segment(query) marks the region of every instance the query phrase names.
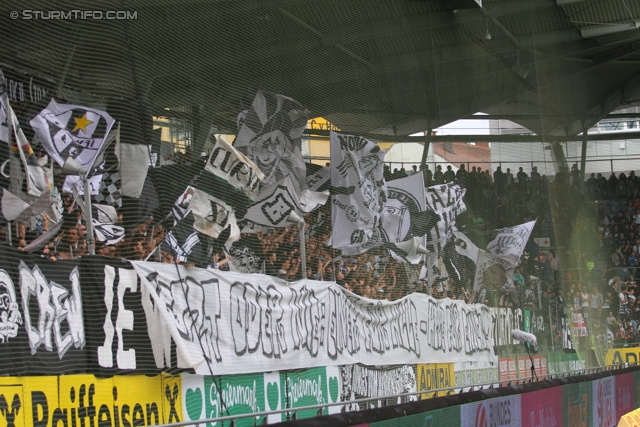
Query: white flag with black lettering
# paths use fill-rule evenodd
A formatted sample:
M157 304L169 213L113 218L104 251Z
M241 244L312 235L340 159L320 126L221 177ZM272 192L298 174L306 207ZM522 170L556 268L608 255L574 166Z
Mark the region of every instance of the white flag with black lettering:
M342 250L344 254L358 254L385 243L382 233L382 215L387 197L387 187L383 176L384 160L384 151L376 144L360 136L347 135L331 132L330 140L331 148L331 178L334 194L332 204L333 236L333 247Z
M212 128L208 137L208 141L213 142L214 145L206 165L205 170L228 183L234 188L243 192L250 200L255 200L260 189L260 183L266 178L257 165L234 147L229 144L221 138L216 138Z

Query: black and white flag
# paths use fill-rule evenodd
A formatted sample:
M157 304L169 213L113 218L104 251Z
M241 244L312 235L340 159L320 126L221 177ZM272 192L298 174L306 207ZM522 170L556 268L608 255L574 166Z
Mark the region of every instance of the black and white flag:
M312 196L312 199L305 199L300 195L288 175L274 187L270 194L261 193L260 198L255 203L248 207L247 211L244 217L245 226L242 230L243 233L252 233L262 231L273 228L279 228L294 225L297 223L290 218L291 213L294 212L298 218L302 218L308 213L325 203L329 195L328 192L314 192L312 191L304 192L303 195Z
M255 163L264 175L263 187L277 183L286 176L291 176L292 181L301 191L306 189L306 169L301 150L301 137L308 120L308 110L298 102L286 96L259 91L242 122L234 146Z
M382 217L383 229L386 241L392 243L396 243L401 242L413 237L420 237L425 236L428 231L426 224L428 214L427 210L424 183L422 173L417 173L405 178L401 178L386 182L388 191ZM426 246L426 237L424 243Z
M384 153L378 145L362 137L331 132L331 180L334 193L332 203L333 239L332 243L334 248L343 250L343 254L349 255L362 253L370 249L381 245L385 242L382 231L382 216L387 197L387 187L383 176L384 160Z
M123 200L121 190L121 178L119 170L112 172L106 172L102 174L102 178L98 192L94 197L94 200L99 203L106 203L113 206L122 207Z
M95 237L98 241L103 242L110 245L113 245L121 241L125 236L125 231L124 227L117 225L113 223L105 223L101 222L94 218L92 221Z
M439 219L435 225L430 228L427 238L427 248L432 255L428 258L436 262L441 255L444 247L452 237L452 232L456 224L456 219L458 215L466 211L466 206L463 200L466 190L462 188L457 184L448 183L432 186L427 188L426 197L427 208L438 215Z
M454 239L455 247L456 252L461 255L464 255L475 263L477 261L480 249L472 242L470 238L461 231L454 227L452 230L452 234Z
M177 261L182 262L190 261L199 264L206 263L213 256L209 252L206 236L199 233L193 228L194 216L190 210L185 216L166 236L164 242L168 244Z
M88 170L92 168L97 157L114 123L114 119L105 111L76 105L58 104L53 98L48 106L35 117L30 122L40 142L49 154L61 167L67 158L71 157Z
M255 236L249 236L234 242L228 242L225 246L225 251L229 257L228 265L231 272L232 271L246 274L259 273L264 273L262 270L264 258L262 251L261 245Z
M6 83L2 70L0 68L0 142L5 142L6 144L10 140L9 127L8 128L10 114L9 111L9 100L7 92Z
M306 183L309 190L316 191L322 191L330 189L331 181L331 168L317 165L311 163L307 163L307 172Z
M253 201L252 197L256 197L263 174L254 164L236 149L219 138L208 159L205 167L200 175L189 206L195 220L193 225L196 230L213 238L218 238L223 231L228 228L230 232L228 239L234 241L240 238L240 230L237 224L237 219L244 217L248 207Z
M480 250L478 256L476 263L476 271L474 281L473 291L478 293L482 297L476 301L481 303L485 299L489 300L490 305L496 305L499 298L500 292L505 292L514 296L516 291L513 281L514 272L519 260L515 255L496 255Z
M193 186L189 185L184 191L177 199L172 207L171 213L173 218L174 226L180 221L182 220L189 210L189 206L190 204L196 189Z
M487 245L487 252L497 255L513 255L519 258L522 254L537 220L533 220L526 223L504 228L498 229L496 237Z

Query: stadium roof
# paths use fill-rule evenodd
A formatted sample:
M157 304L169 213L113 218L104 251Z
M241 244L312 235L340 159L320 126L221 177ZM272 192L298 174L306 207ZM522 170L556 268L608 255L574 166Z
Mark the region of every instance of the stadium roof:
M58 97L65 87L96 100L142 100L157 116L170 107L191 106L201 120L214 123L219 129L234 131L238 112L249 104L258 88L286 95L306 105L314 116L323 116L346 132L404 135L440 126L479 111L494 115L506 115L537 134L551 136L576 135L615 109L640 102L640 1L629 0L485 0L481 7L471 0L304 0L257 0L209 1L176 0L62 1L53 3L42 1L3 2L0 6L0 66L47 80ZM97 19L85 11L105 11L129 10L129 19ZM74 18L44 19L52 10L75 13Z

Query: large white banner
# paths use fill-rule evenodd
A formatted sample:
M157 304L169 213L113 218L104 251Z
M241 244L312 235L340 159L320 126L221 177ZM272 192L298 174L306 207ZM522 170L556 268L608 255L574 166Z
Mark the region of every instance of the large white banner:
M436 300L424 294L415 293L393 302L366 299L351 293L334 283L307 280L289 284L269 276L228 273L178 265L141 262L131 262L152 299L155 309L147 314L161 317L176 344L179 367L195 369L196 373L206 375L230 374L314 367L352 364L381 365L494 360L493 311L485 305L472 305L450 299ZM154 352L161 352L166 343L162 336L157 337L150 331L149 335ZM156 316L146 321L158 322Z

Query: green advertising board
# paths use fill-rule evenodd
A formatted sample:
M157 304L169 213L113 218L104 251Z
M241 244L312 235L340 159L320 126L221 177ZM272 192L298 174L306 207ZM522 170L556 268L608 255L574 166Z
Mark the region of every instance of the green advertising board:
M592 419L593 417L592 406L593 402L592 397L592 382L589 381L581 383L569 384L562 386L563 420L563 424L568 426L585 427L593 425Z
M340 402L340 380L338 367L318 367L303 370L259 373L254 374L219 376L214 377L186 374L182 374L184 408L186 420L191 421L237 415L249 414L266 411L271 411L317 405L323 405ZM251 416L237 420L236 427L262 425L265 416ZM272 423L288 420L286 413L270 414L265 422ZM295 414L298 419L314 417L319 415L317 410L304 410ZM340 411L341 406L334 406L330 409L323 408L323 415ZM221 427L222 423L207 423L207 427Z
M340 387L337 376L328 378L326 367L319 367L296 371L280 372L281 382L282 402L285 402L286 408L296 408L300 407L327 404L333 402L338 402ZM319 416L318 410L305 410L297 413L297 419ZM326 407L321 414L322 415L328 415Z
M264 376L262 373L254 374L223 376L214 377L191 375L183 375L183 389L186 414L189 420L207 419L228 416L261 412L265 410ZM264 416L239 419L236 425L240 427L245 426L252 426L262 423ZM219 427L221 423L207 423L207 427Z
M369 424L370 427L425 427L448 426L461 426L460 409L459 405L418 414L414 414L409 416L383 421L379 421Z
M576 352L567 353L563 351L552 352L546 353L547 357L547 368L549 374L560 373L583 369L583 366Z
M531 332L531 311L529 310L524 310L524 332L532 333Z

